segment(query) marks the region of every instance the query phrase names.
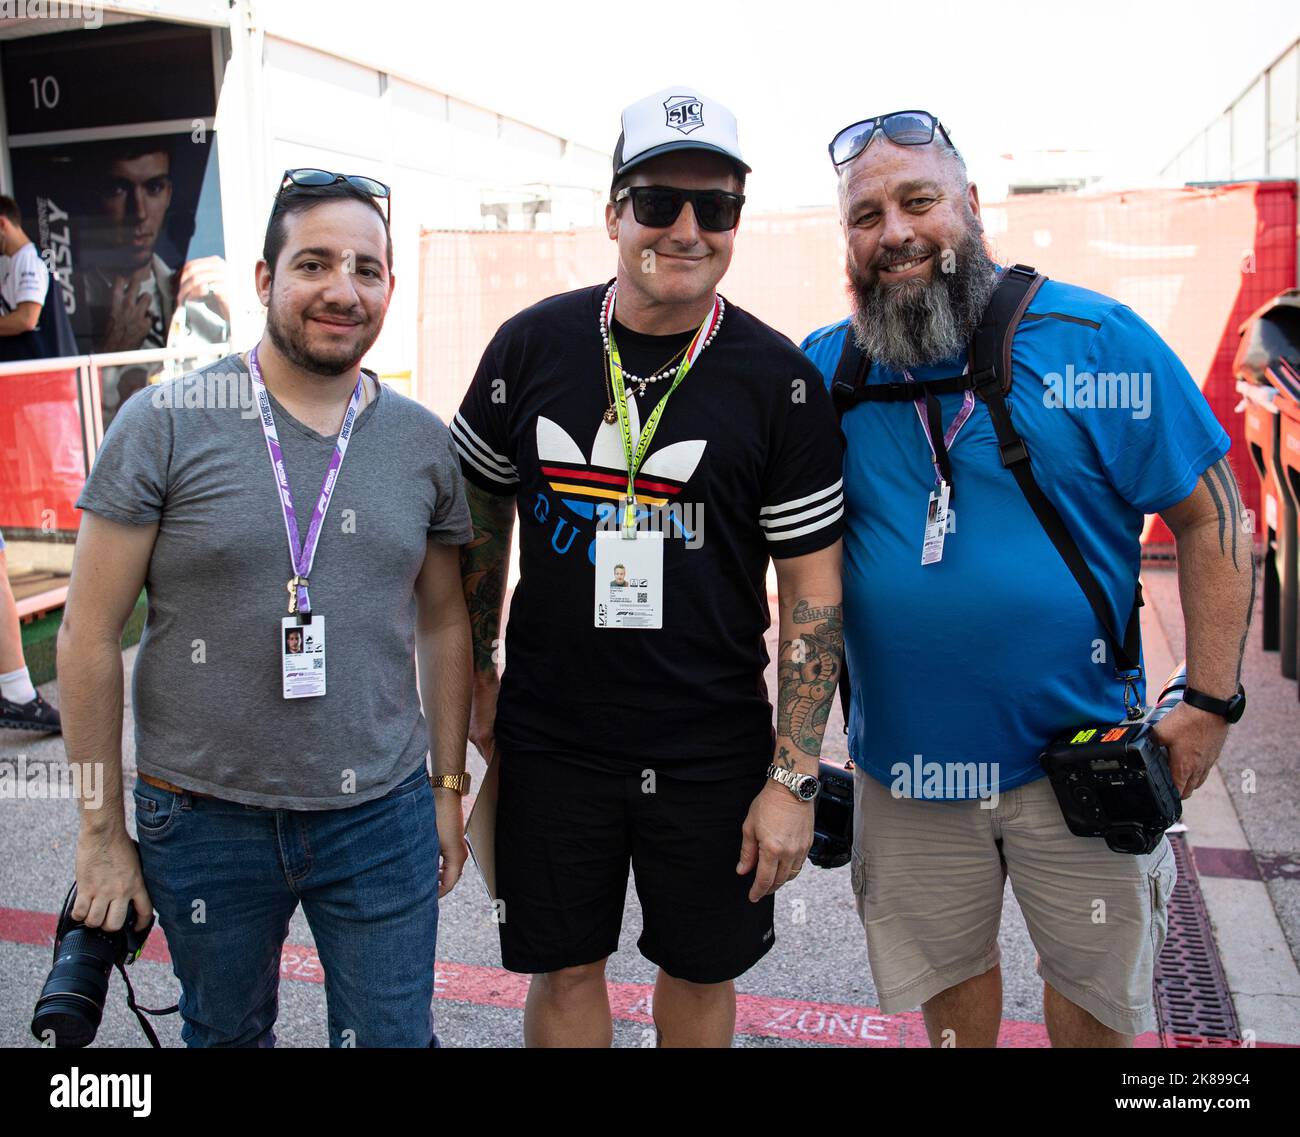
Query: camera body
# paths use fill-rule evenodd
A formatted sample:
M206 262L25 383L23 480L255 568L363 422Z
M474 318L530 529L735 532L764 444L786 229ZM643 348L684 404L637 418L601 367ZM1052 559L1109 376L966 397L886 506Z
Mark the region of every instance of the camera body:
M841 764L824 759L820 760L818 776L821 788L815 807L814 837L807 859L820 868L836 868L847 864L851 857L853 833L854 787L854 764L851 758Z
M1143 721L1083 726L1061 733L1045 749L1039 760L1050 780L1070 832L1078 836L1103 838L1112 851L1131 854L1148 854L1158 846L1166 829L1182 817L1181 799L1170 772L1167 749L1153 735L1153 726L1181 701L1186 684L1185 666L1178 668L1166 683L1156 706Z
M129 903L123 927L113 932L89 927L71 916L78 890L74 881L66 897L55 934L54 961L35 1008L31 1028L33 1036L45 1042L47 1032L52 1032L55 1047L84 1047L93 1042L102 1018L110 977L114 967L122 967L138 958L154 922L153 915L143 930L135 931L136 911Z

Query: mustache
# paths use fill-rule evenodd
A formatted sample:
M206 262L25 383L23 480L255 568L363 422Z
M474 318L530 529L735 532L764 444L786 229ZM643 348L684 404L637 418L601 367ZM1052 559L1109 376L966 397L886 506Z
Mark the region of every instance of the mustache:
M364 310L359 307L353 307L348 309L328 308L305 314L304 319L312 319L326 317L332 317L360 324L367 322Z
M895 265L916 259L939 252L938 248L926 242L916 242L894 250L890 250L877 256L871 267L878 271L891 268Z

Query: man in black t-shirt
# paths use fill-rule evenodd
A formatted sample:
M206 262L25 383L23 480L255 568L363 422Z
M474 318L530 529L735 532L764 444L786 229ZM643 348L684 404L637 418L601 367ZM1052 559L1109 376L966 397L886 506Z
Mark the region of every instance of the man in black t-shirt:
M461 560L474 637L476 679L471 739L500 768L495 880L504 966L534 975L524 1014L528 1045L609 1045L613 1034L603 967L618 944L629 862L645 917L639 950L660 967L653 1015L664 1046L727 1046L735 1029L735 980L773 946L773 893L800 871L812 837L818 758L840 664L841 441L820 375L787 339L715 294L732 254L746 172L730 111L695 92L673 87L624 110L606 221L619 253L615 280L544 300L505 322L488 347L453 424L476 531ZM776 731L764 683L768 558L776 560L781 640ZM520 529L520 570L506 637L509 661L497 687L497 639L516 505Z

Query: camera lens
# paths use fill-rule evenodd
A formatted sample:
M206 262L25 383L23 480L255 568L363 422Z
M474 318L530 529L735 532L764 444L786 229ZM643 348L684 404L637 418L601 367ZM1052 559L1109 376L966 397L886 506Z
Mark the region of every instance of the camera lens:
M36 1006L32 1024L32 1033L44 1042L48 1032L53 1032L54 1044L59 1047L83 1047L93 1041L102 1017L110 973L119 954L118 941L124 933L106 933L81 925L68 932L60 945L59 952Z

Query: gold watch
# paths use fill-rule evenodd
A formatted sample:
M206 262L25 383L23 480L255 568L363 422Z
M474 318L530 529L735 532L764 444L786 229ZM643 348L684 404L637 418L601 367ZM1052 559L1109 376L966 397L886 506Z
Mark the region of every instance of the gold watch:
M433 788L448 788L454 790L463 796L468 792L471 784L471 776L466 772L452 775L446 774L430 776L430 783Z

